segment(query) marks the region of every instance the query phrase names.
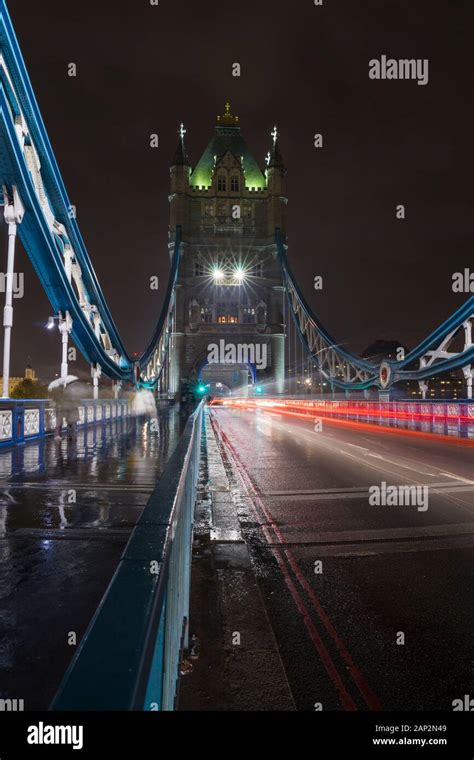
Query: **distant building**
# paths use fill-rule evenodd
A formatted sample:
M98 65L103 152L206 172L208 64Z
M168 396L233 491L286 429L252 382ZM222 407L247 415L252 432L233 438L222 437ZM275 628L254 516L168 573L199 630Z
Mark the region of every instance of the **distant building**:
M463 377L461 370L454 370L454 371L430 378L425 381L428 385L426 396L426 400L434 399L441 400L447 399L451 400L466 399L466 383ZM422 398L422 394L416 382L412 381L405 383L409 389L408 395L413 397Z
M9 384L9 395L11 396L17 384L27 379L35 383L39 382L34 369L28 364L26 367L24 377L10 377Z
M369 361L380 362L384 360L390 360L394 361L398 360L407 353L406 347L398 341L391 340L377 339L362 352L361 356Z

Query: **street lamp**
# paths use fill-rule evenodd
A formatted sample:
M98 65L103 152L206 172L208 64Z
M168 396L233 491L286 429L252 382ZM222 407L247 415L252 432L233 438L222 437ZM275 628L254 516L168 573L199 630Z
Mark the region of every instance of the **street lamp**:
M11 335L13 323L13 304L12 306L15 249L17 227L22 221L24 214L24 208L16 186L13 186L11 195L5 186L3 186L4 219L8 226L8 253L6 278L5 301L3 316L4 337L3 358L3 398L9 398L10 364L11 340Z
M214 267L212 271L212 275L213 279L216 283L222 281L224 277L224 275L223 270L218 267Z
M61 311L55 316L49 316L46 326L49 330L53 329L56 322L58 323L58 328L61 335L62 343L61 379L65 379L68 374L68 340L72 327L73 321L68 311L64 311L64 315Z

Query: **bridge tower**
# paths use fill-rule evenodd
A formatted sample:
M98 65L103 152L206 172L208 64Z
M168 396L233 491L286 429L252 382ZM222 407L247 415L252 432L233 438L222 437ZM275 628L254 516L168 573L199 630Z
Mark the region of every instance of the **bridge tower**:
M224 115L218 116L213 137L197 163L192 167L185 146L185 129L180 127L178 144L170 170L170 254L174 251L176 225L181 226L182 250L178 281L170 370L170 391L177 394L185 383L221 384L225 388L246 394L249 384L261 386L265 392L280 393L284 391L285 364L284 287L275 244L275 231L278 227L285 237L286 222L285 170L276 128L272 131L272 145L263 171L251 154L242 136L238 117L231 113L230 103L226 103Z

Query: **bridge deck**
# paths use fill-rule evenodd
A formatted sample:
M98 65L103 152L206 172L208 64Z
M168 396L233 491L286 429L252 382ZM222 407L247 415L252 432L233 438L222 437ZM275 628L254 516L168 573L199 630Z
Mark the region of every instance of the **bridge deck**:
M76 444L63 440L60 444L50 438L0 453L0 558L0 698L24 698L26 710L47 708L76 649L68 643L68 635L74 631L79 642L111 578L125 544L164 466L178 442L183 422L178 413L164 411L159 415L159 432L151 432L149 425L132 419L111 423L78 433Z
M248 656L259 649L258 639L264 617L269 619L297 709L314 710L317 702L326 710L357 709L450 710L453 700L469 692L472 681L472 629L474 622L471 592L474 580L472 553L474 545L474 476L472 447L367 430L353 430L325 424L322 432L316 432L312 423L279 415L217 407L210 412L227 469L228 487L218 484L213 495L212 521L221 521L221 490L227 490L225 530L211 529L210 540L216 566L224 546L228 552L245 542L265 606L265 614L260 621L253 608L243 608L222 623L222 668L214 667L217 676L229 679L221 688L230 704L239 703L250 678L264 673L269 661L260 639L260 658ZM204 626L200 632L202 655L182 684L182 704L203 709L215 707L209 669L204 672L209 656L208 632ZM370 505L367 489L383 482L399 486L428 485L427 509L422 505ZM227 562L227 586L221 589L220 607L225 612L229 597L238 593L241 568ZM203 612L203 599L193 598L190 627ZM193 698L193 681L200 687L201 708ZM234 645L231 633L241 633L241 644ZM246 659L253 665L245 670Z

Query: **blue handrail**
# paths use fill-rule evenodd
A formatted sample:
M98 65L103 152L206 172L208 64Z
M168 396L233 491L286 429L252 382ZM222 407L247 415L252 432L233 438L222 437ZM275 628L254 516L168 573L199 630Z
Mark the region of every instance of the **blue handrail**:
M132 533L113 578L66 673L50 709L55 710L174 710L182 651L187 642L193 521L199 466L203 405L202 401L189 420L179 443Z

